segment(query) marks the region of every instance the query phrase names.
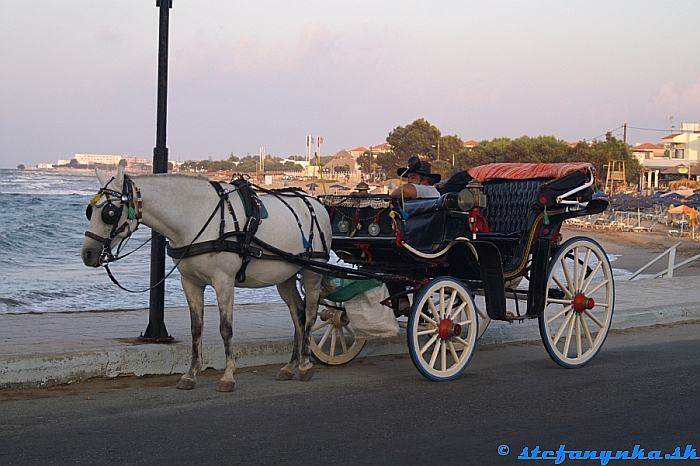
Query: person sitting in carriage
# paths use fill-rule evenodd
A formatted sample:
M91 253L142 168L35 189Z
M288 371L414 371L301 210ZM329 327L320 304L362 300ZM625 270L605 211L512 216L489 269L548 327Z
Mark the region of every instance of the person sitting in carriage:
M403 197L404 199L419 198L435 198L440 197L440 193L433 185L440 181L442 175L435 173L431 173L431 164L414 156L409 159L406 167L401 167L396 171L400 178L406 178L406 184L402 183L399 187L391 193L391 197Z

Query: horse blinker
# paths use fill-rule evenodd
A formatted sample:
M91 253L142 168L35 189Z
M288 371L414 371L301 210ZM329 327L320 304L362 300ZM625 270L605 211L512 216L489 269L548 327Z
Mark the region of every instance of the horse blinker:
M116 225L119 221L120 217L121 209L116 206L111 202L108 202L102 210L101 214L101 218L104 223L110 225Z

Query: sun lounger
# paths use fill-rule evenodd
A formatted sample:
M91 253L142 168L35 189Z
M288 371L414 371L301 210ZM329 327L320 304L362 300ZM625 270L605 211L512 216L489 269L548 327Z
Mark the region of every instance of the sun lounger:
M653 229L657 222L658 221L654 220L648 225L644 226L642 225L634 227L633 230L635 232L649 232L653 231Z

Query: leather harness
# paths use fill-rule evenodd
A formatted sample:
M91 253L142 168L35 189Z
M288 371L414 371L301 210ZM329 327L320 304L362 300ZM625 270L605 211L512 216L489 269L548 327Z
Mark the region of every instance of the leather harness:
M182 247L175 248L167 244L166 249L167 255L176 260L213 252L231 252L241 256L243 263L236 276L237 283L243 283L246 279L246 270L251 258L273 260L291 260L287 255L280 255L278 250L255 236L263 215L264 206L248 181L244 179L234 177L231 183L236 188L232 191L226 191L219 182L209 181L219 197L219 203L200 232L200 235L218 211L220 212L219 235L218 239L195 243ZM322 231L319 224L314 210L305 193L301 193L297 190L266 190L258 188L262 191L273 195L282 201L294 215L302 235L305 253L291 255L299 260L319 259L328 259L330 254ZM302 198L310 212L312 218L310 236L308 241L305 237L298 217L290 205L282 199L282 195L298 197ZM229 193L237 191L242 201L247 218L242 229L229 198ZM313 241L314 227L318 228L324 251L313 251L311 245ZM231 215L234 226L234 231L225 232L225 209ZM271 251L275 254L264 254L263 249ZM252 242L260 247L252 246Z

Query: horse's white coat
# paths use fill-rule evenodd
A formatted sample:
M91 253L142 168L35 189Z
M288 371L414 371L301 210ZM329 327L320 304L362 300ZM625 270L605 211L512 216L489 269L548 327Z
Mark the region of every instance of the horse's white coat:
M216 293L220 317L220 331L224 342L226 357L226 369L219 388L225 391L233 390L235 363L231 349L234 286L249 287L261 287L277 285L280 295L289 307L295 327L295 346L290 362L280 372L278 380L293 378L295 368L299 366L300 378L307 381L313 373L309 359L309 344L310 330L315 320L320 288L321 276L284 261L252 259L246 271L246 282L239 284L234 279L242 264L241 256L231 252L202 254L181 260L178 265L183 287L190 309L193 343L191 368L178 384L178 388L193 388L201 366L202 344L201 337L204 303L204 290L207 285L213 287ZM206 179L183 175L161 174L136 176L131 178L141 192L143 203L143 224L164 235L173 247L184 247L191 243L219 204L219 196ZM259 225L256 236L267 243L284 251L294 253L304 253L302 234L290 209L273 195L260 195L261 199L269 215ZM308 208L300 198L284 197L285 201L295 210L307 240L310 235L312 219ZM87 236L83 242L82 257L85 265L97 267L103 244ZM325 208L316 200L310 199L329 249L331 239L330 222ZM89 227L89 232L108 238L112 227L102 222L99 208L95 206ZM124 176L121 166L113 181L97 169L97 177L103 185L121 193ZM219 235L220 214L218 211L197 242L217 239ZM242 229L246 218L240 197L233 192L229 197ZM305 308L296 286L296 273L300 271L306 299ZM321 234L314 225L313 251L322 251ZM226 232L235 230L232 217L225 208ZM112 241L112 246L127 234L123 232ZM128 220L132 231L136 226L136 220ZM125 221L126 212L120 222Z

